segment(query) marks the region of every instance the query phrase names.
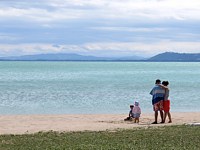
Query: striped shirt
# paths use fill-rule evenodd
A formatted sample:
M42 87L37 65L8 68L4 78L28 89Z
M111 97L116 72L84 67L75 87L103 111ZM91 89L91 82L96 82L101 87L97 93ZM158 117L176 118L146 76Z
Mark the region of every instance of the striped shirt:
M150 93L152 96L152 103L153 105L162 100L164 100L165 94L165 89L161 88L159 85L155 85L151 91Z

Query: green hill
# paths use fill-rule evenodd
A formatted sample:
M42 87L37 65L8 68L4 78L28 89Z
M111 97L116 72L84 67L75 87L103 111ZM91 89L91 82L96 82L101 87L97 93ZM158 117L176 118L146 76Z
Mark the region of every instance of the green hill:
M200 61L200 53L182 53L168 52L164 52L166 53L162 53L152 57L149 59L147 60L150 61L173 61L188 62L193 61L195 62Z

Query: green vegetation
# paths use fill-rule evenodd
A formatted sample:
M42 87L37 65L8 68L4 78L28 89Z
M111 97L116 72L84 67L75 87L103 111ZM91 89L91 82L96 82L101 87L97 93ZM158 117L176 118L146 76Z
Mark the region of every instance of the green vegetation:
M200 137L200 126L188 126L185 125L181 126L172 126L158 127L138 128L134 128L130 130L103 131L99 132L91 132L87 131L83 132L68 132L64 133L52 132L40 132L35 134L13 135L0 135L0 150L41 150L50 149L55 150L59 149L64 150L64 149L75 150L77 149L82 150L105 150L109 149L116 150L132 150L130 149L139 150L200 150L200 145L199 141Z

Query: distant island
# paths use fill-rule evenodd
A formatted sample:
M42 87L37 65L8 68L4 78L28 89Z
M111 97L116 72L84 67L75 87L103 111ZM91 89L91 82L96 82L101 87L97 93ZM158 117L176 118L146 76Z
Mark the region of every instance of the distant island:
M150 61L162 61L169 62L167 61L171 62L175 61L176 62L199 62L200 60L200 53L182 53L168 52L164 52L166 53L162 53L152 57L147 60Z
M121 57L105 57L87 56L78 54L68 53L58 53L54 54L46 54L28 55L8 57L0 57L0 61L133 61L144 60L145 58L137 56Z
M88 56L76 54L68 53L46 54L28 55L8 57L0 57L0 61L135 61L160 62L200 62L200 53L180 53L170 52L166 52L154 56L150 58L146 58L137 56L121 57L104 57Z

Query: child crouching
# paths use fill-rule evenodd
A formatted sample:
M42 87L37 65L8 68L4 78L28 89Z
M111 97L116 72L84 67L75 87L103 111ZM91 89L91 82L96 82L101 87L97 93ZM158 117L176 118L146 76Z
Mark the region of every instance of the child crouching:
M129 116L123 120L126 121L132 121L133 117L134 117L133 114L133 109L134 105L130 105L130 106Z

